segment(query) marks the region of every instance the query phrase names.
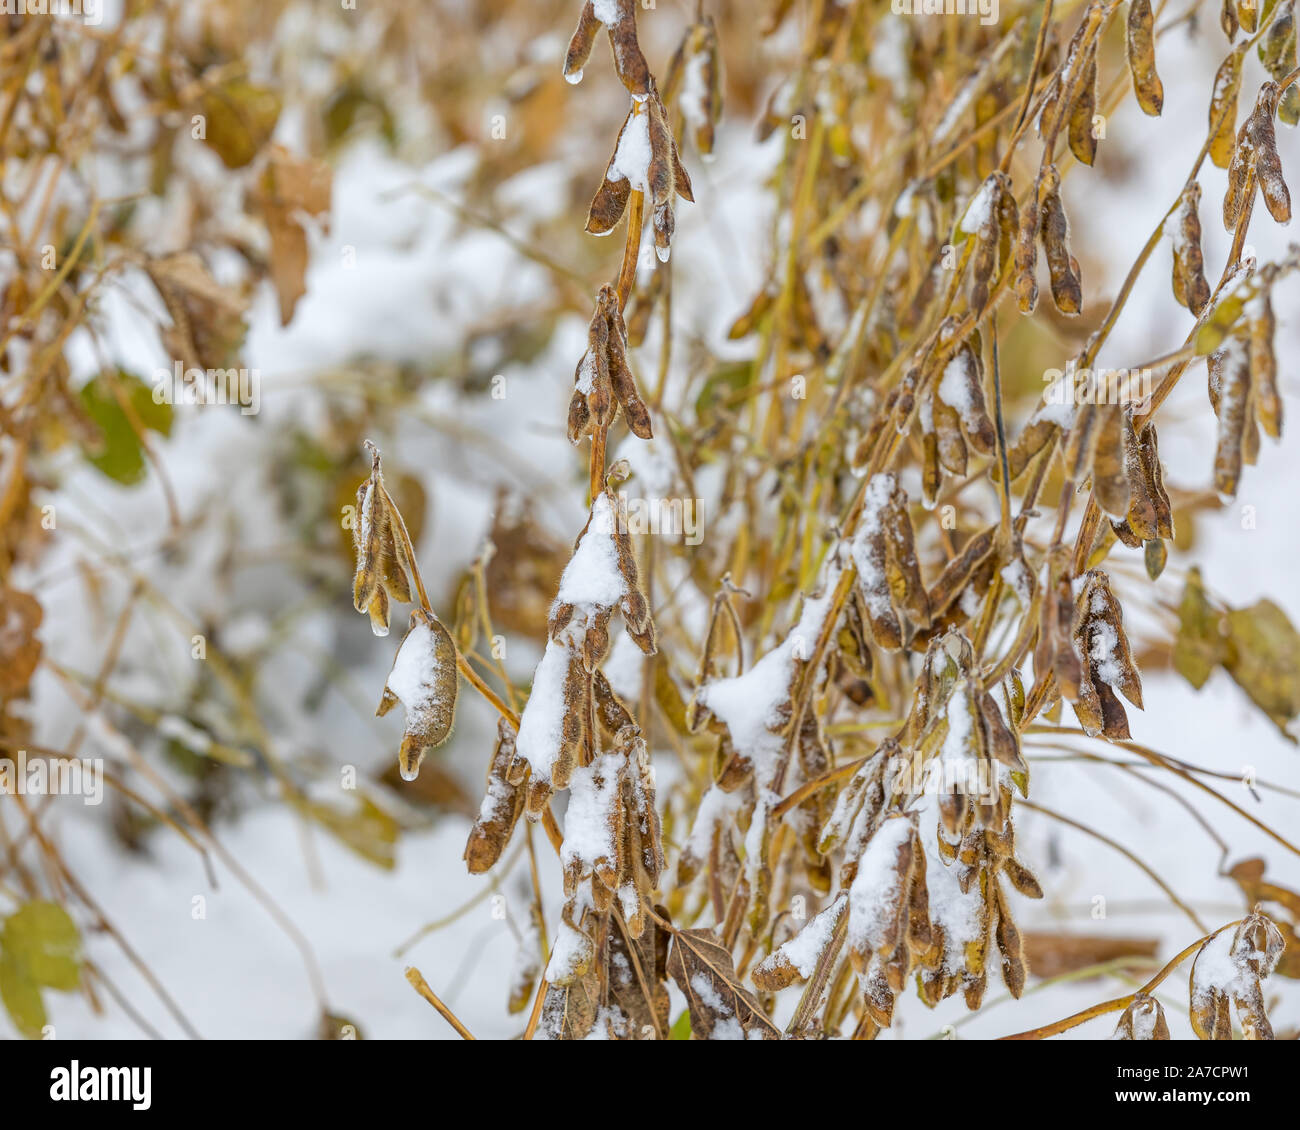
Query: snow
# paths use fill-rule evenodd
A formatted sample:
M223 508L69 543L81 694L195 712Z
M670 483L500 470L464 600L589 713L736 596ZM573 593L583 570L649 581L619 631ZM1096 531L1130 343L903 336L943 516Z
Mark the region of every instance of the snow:
M870 840L858 863L858 868L849 892L849 913L848 942L853 951L875 953L885 942L884 927L893 919L892 911L903 896L896 867L897 852L913 835L912 822L899 814L884 821Z
M1154 1034L1159 1020L1159 1004L1154 1000L1149 999L1136 1002L1132 1009L1132 1028L1134 1038L1140 1040L1150 1040L1155 1038Z
M401 701L406 711L408 730L422 729L428 715L442 704L439 683L445 682L445 673L439 672L436 645L437 638L432 628L420 620L416 620L400 646L386 684L388 689ZM414 779L418 772L418 767L403 771L404 778L410 772L409 779Z
M606 175L609 182L628 180L633 191L649 192L649 167L652 157L649 133L649 112L644 102L634 98L629 116L620 135L615 153Z
M707 68L709 60L706 52L698 51L689 55L684 66L681 90L678 99L678 104L689 129L694 130L707 125L709 121L708 104L707 100L710 94Z
M1117 633L1110 624L1102 620L1096 620L1090 625L1089 654L1093 673L1109 686L1118 687L1123 679L1123 673L1117 651L1119 644Z
M798 972L801 979L806 979L812 975L821 956L829 944L837 924L848 906L848 897L841 895L809 922L801 931L778 948L778 952L784 956Z
M562 920L558 925L551 955L546 968L545 979L552 984L565 984L578 974L583 963L590 960L591 942L587 936Z
M516 743L516 755L527 761L535 779L548 780L562 741L563 724L568 708L565 696L565 682L572 655L566 644L548 641L542 658L535 671L527 704L521 716Z
M976 380L972 355L964 350L957 353L946 365L938 387L938 395L942 402L957 411L964 424L976 418L977 408L972 395L972 386Z
M175 740L191 752L204 756L210 753L213 741L209 735L183 718L176 715L167 714L160 717L155 726L160 735Z
M890 613L892 606L884 556L874 547L871 538L882 531L885 510L892 505L893 494L897 487L897 477L892 473L883 472L875 474L867 485L861 517L851 548L852 557L858 573L858 581L871 616L883 616Z
M961 230L968 233L978 232L993 221L993 208L997 199L998 181L996 176L991 175L983 181L971 200L961 222Z
M967 893L962 892L955 865L951 866L939 855L933 821L926 819L935 800L927 796L922 804L921 837L926 853L926 879L931 922L943 929L945 942L942 963L943 972L950 976L962 973L966 947L983 937L983 923L978 884L973 884Z
M690 983L693 992L700 1002L712 1015L713 1025L709 1038L713 1040L744 1040L747 1036L731 1005L720 996L706 974L697 971L692 977Z
M1208 995L1212 990L1232 994L1243 974L1243 969L1233 953L1234 928L1225 928L1218 933L1198 951L1192 970L1191 993L1193 1003Z
M619 559L614 537L616 516L607 495L600 493L593 503L590 522L562 575L556 599L558 603L611 608L627 593L627 584L618 566Z
M623 754L609 753L599 757L589 766L576 768L570 777L568 806L564 817L562 860L566 868L573 864L579 864L584 875L600 863L612 860L616 851L611 820L618 806L620 772L625 762Z
M1014 594L1022 609L1027 611L1031 607L1032 597L1032 577L1023 559L1015 558L1000 570L1000 576L1004 583Z

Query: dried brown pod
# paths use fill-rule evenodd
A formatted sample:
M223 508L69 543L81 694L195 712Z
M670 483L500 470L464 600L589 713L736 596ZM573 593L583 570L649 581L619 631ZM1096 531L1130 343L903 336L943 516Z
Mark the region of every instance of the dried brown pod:
M1028 972L1028 968L1024 952L1022 935L1011 914L1007 898L1000 883L993 882L997 916L995 935L1001 957L1001 970L1004 983L1013 998L1018 999L1023 992Z
M1068 112L1068 140L1071 151L1081 163L1090 166L1094 163L1097 146L1097 137L1094 127L1094 118L1097 110L1098 86L1097 48L1095 38L1090 44L1087 56L1083 63L1075 94L1075 99Z
M919 414L925 451L936 456L932 474L926 473L924 484L926 504L934 504L939 485L939 465L956 476L966 475L968 446L988 457L995 451L995 429L987 410L983 386L983 367L979 352L979 336L973 335L958 346L936 380L930 395L923 400Z
M1279 96L1277 83L1269 81L1262 84L1255 107L1244 128L1253 156L1255 177L1270 214L1278 224L1287 224L1291 217L1291 204L1289 190L1285 181L1277 148L1274 121Z
M1078 315L1082 307L1082 289L1078 262L1070 253L1068 244L1069 228L1060 193L1059 173L1054 166L1047 166L1042 173L1040 235L1047 260L1054 303L1061 314Z
M1235 148L1237 107L1242 74L1242 67L1245 51L1244 43L1229 53L1220 66L1216 74L1209 111L1209 123L1210 137L1209 154L1214 164L1220 168L1227 169L1231 163Z
M352 531L357 553L357 562L354 580L354 606L358 612L369 613L373 632L381 637L388 634L391 601L409 603L412 599L410 576L412 569L407 550L410 543L402 517L383 483L380 451L374 445L368 444L372 459L371 475L358 489L356 510L352 523Z
M1276 357L1274 349L1275 321L1269 289L1262 286L1246 303L1244 311L1247 337L1250 377L1257 418L1264 432L1272 439L1281 438L1283 406L1278 386Z
M1096 437L1091 463L1092 489L1099 505L1109 514L1122 518L1126 516L1130 506L1131 492L1126 463L1126 452L1130 446L1132 433L1131 410L1127 413L1123 404L1116 402L1094 404L1081 410L1081 415L1088 412L1097 418Z
M819 790L801 803L788 818L798 832L804 851L804 868L809 884L820 894L829 893L832 876L829 861L824 860L818 846L819 835L829 814L833 798L826 790ZM804 781L817 780L832 768L834 757L820 720L815 712L807 711L799 727L795 747L800 775Z
M755 967L752 975L755 984L764 992L775 992L810 978L829 951L833 958L839 927L848 909L848 896L842 893L833 900L830 905L815 916L798 933L778 947Z
M1180 198L1173 236L1173 292L1177 302L1199 316L1210 300L1210 288L1205 274L1202 250L1202 232L1198 213L1201 191L1199 183L1194 182L1185 189Z
M648 93L651 80L648 65L638 43L634 0L587 0L581 12L578 25L567 49L563 73L567 81L575 84L581 81L584 67L590 56L601 24L607 29L617 72L625 87L634 95L643 96Z
M1058 545L1048 552L1047 582L1044 591L1037 647L1034 654L1034 669L1038 680L1043 681L1050 675L1055 677L1057 689L1062 696L1072 701L1078 697L1080 685L1084 677L1082 663L1072 644L1075 607L1071 584L1071 553L1068 546Z
M406 712L405 732L399 751L399 769L404 780L414 780L426 751L443 743L450 734L453 723L458 686L456 647L448 631L430 611L417 607L411 612L409 629L396 655L376 715L384 716L400 701Z
M676 144L661 101L652 81L645 97L634 96L601 184L590 206L586 230L595 235L607 235L623 215L632 191L644 192L650 206L657 254L661 261L668 261L675 224L674 201L676 195L693 202L693 195L689 176L681 163Z
M566 897L575 898L584 885L596 912L605 913L617 898L629 936L639 938L645 926L644 906L657 882L663 863L659 823L646 746L638 727L632 724L617 734L610 751L573 770L568 782L569 798L565 838L561 850Z
M1164 486L1154 423L1147 423L1135 436L1131 429L1131 407L1126 407L1125 470L1132 493L1132 499L1128 513L1122 522L1112 523L1116 534L1124 544L1131 548L1174 537L1174 531L1171 504Z
M1045 401L1035 411L1007 450L1008 466L1011 479L1016 480L1036 457L1046 449L1073 412L1073 406L1067 403L1050 404ZM995 482L1001 482L1002 474L1001 463L995 460L990 469L990 474Z
M1075 652L1083 666L1078 695L1073 705L1083 729L1092 736L1101 735L1110 740L1126 740L1130 737L1126 713L1115 692L1122 693L1135 707L1142 708L1141 680L1133 660L1123 625L1122 610L1110 587L1109 579L1103 571L1095 569L1085 574L1077 600L1072 636Z
M1225 927L1210 937L1197 952L1190 975L1190 1018L1194 1032L1202 1040L1232 1040L1231 1007L1235 1007L1244 1038L1250 1040L1271 1040L1275 1038L1267 1013L1261 986L1276 968L1284 948L1284 939L1275 924L1257 909L1235 926Z
M470 873L479 874L488 871L499 859L523 810L523 792L508 780L507 772L515 754L515 730L503 717L498 722L498 738L489 766L487 784L479 813L471 828L463 858Z
M914 883L925 886L925 856L916 827L907 816L897 812L884 820L864 848L849 893L848 907L849 915L846 945L854 969L860 974L880 973L889 968L883 979L889 986L888 1003L879 999L875 1002L884 1012L876 1021L888 1027L892 1004L892 994L902 988L901 977L890 975L899 968L890 962L901 949L905 958ZM904 976L909 966L904 963L901 971Z
M36 634L45 613L38 600L30 594L0 583L0 622L4 627L0 634L0 698L15 699L23 697L39 664L42 653L42 644Z
M1230 42L1234 39L1240 26L1236 8L1236 0L1222 0L1222 4L1220 16L1220 25Z
M1012 260L1013 246L1019 232L1019 217L1010 177L998 169L985 178L968 206L961 223L962 230L975 234L976 244L972 258L970 303L972 311L981 312L987 307L993 282Z
M637 568L626 523L620 519L619 505L608 479L606 489L598 494L561 579L548 626L548 642L534 675L529 699L520 720L515 757L506 777L513 784L528 783L525 812L530 819L539 820L555 789L567 787L576 766L588 764L595 752L596 738L591 725L599 712L615 722L619 712L599 698L612 698L612 691L597 696L597 668L609 650L609 624L615 607L622 612L625 629L646 655L655 653L654 627Z
M1208 358L1209 393L1218 421L1214 467L1215 488L1223 498L1235 497L1250 441L1247 433L1255 427L1251 385L1249 349L1242 337L1233 335Z
M967 620L987 589L996 560L995 549L997 527L991 526L969 538L958 554L949 561L928 591L928 601L935 630L940 631L952 625Z
M857 582L874 639L883 649L896 650L903 645L903 631L895 606L894 591L901 593L899 602L922 627L929 622L929 601L922 582L915 550L913 530L907 506L907 496L892 473L881 473L873 477L867 486L861 518L850 548L857 571Z
M1026 897L1040 899L1045 896L1040 883L1030 870L1022 863L1011 855L1002 861L1001 872L1007 879L1015 890Z
M575 390L570 402L568 418L568 437L575 445L584 436L608 429L613 422L617 409L621 407L630 430L642 439L652 439L652 428L648 409L637 392L635 380L628 364L626 329L615 289L608 284L600 289L589 329L588 346L575 370Z
M1264 39L1259 46L1259 54L1271 78L1280 84L1297 65L1297 37L1294 0L1284 0L1271 23ZM1287 125L1294 126L1300 123L1300 87L1293 83L1283 93L1278 106L1278 118Z
M1163 105L1163 85L1156 71L1153 24L1153 16L1150 0L1130 0L1127 19L1126 55L1139 105L1146 114L1157 117L1161 112Z
M688 27L665 72L662 88L664 102L669 105L676 104L681 112L684 124L700 154L708 158L712 155L717 124L721 118L722 104L721 66L716 27L712 18L707 16L703 20Z
M819 835L818 850L826 856L839 847L843 847L844 861L840 874L840 886L846 888L852 883L862 851L883 817L891 786L887 776L891 760L899 754L898 742L891 738L884 741L863 763L835 797L835 804Z
M667 972L685 996L690 1014L692 1034L704 1039L734 1033L736 1038L778 1039L781 1032L765 1014L758 1001L737 975L731 954L711 929L691 929L675 931L667 961Z
M1035 184L1034 194L1020 214L1020 224L1015 253L1016 285L1019 311L1030 315L1036 307L1038 295L1037 274L1037 246L1042 218L1042 207L1048 182L1045 167L1039 171Z
M1071 79L1080 65L1086 66L1090 56L1095 57L1095 42L1093 38L1098 24L1093 16L1100 6L1090 1L1089 10L1074 31L1066 49L1063 63L1057 68L1040 112L1037 125L1038 135L1042 140L1059 132L1061 114L1069 112L1070 107L1062 105L1062 99L1068 88Z
M1112 1040L1167 1040L1171 1038L1163 1008L1158 1000L1144 993L1139 993L1124 1011L1116 1027Z

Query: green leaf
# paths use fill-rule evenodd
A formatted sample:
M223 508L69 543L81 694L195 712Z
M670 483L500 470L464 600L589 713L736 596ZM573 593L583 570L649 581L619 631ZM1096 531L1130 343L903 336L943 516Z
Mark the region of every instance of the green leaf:
M1253 275L1231 284L1209 317L1196 333L1196 352L1199 357L1214 353L1225 341L1240 319L1248 302L1259 292L1261 284L1257 276Z
M24 971L34 984L64 991L76 990L80 982L81 956L81 940L78 928L66 911L55 903L44 901L34 901L25 904L15 913L5 920L0 935L5 954Z
M115 395L113 383L118 382L128 403L144 427L164 435L170 435L173 417L172 405L165 403L155 403L152 388L139 378L123 370L113 374L101 374L82 387L80 396L84 410L102 435L95 451L86 453L90 462L108 477L124 485L134 485L144 477L146 469L145 458L137 435Z
M724 364L716 368L706 379L696 400L696 411L699 416L707 418L719 405L723 405L732 413L736 412L745 399L738 395L752 384L754 376L754 365L749 360Z
M1179 610L1179 627L1173 650L1173 666L1197 691L1203 686L1216 666L1222 663L1227 653L1227 643L1221 631L1221 613L1211 603L1205 591L1199 569L1194 567L1188 572Z
M204 140L218 155L228 168L242 168L252 161L271 137L281 111L281 99L273 89L253 84L242 78L234 78L205 90L199 106L206 120Z
M691 1036L691 1026L689 1009L684 1009L681 1014L671 1027L669 1034L669 1040L689 1040Z
M1297 739L1286 732L1286 725L1300 713L1300 636L1281 608L1265 598L1246 609L1230 611L1227 616L1228 652L1224 665L1232 677L1259 708L1265 712L1293 744Z
M47 1017L39 988L20 963L13 959L6 950L0 948L0 999L14 1024L23 1036L33 1039L39 1039L47 1022Z

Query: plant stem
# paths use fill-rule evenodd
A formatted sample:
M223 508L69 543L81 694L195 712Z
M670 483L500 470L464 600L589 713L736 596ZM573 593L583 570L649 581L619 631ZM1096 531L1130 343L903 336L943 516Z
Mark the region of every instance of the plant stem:
M469 1041L476 1039L450 1009L437 997L420 972L415 966L409 966L404 972L405 977L415 990L439 1012L462 1038Z

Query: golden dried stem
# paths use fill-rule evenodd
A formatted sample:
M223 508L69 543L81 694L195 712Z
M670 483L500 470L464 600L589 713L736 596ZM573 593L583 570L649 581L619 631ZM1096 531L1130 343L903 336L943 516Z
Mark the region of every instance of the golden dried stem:
M1134 993L1095 1005L1063 1019L1034 1029L999 1038L1003 1040L1037 1040L1051 1037L1102 1015L1127 1009L1138 996L1148 995L1165 980L1179 964L1195 952L1214 935L1239 924L1240 919L1203 936L1179 953L1149 981Z
M539 982L529 1020L522 1038L526 1040L532 1040L539 1021L542 1007L548 987L548 983L543 977Z
M620 311L624 310L635 282L644 218L644 193L635 189L630 196L623 260L617 283L617 293Z
M455 1015L436 995L429 986L418 969L411 965L404 972L405 977L415 990L439 1012L463 1039L472 1041L476 1039Z

